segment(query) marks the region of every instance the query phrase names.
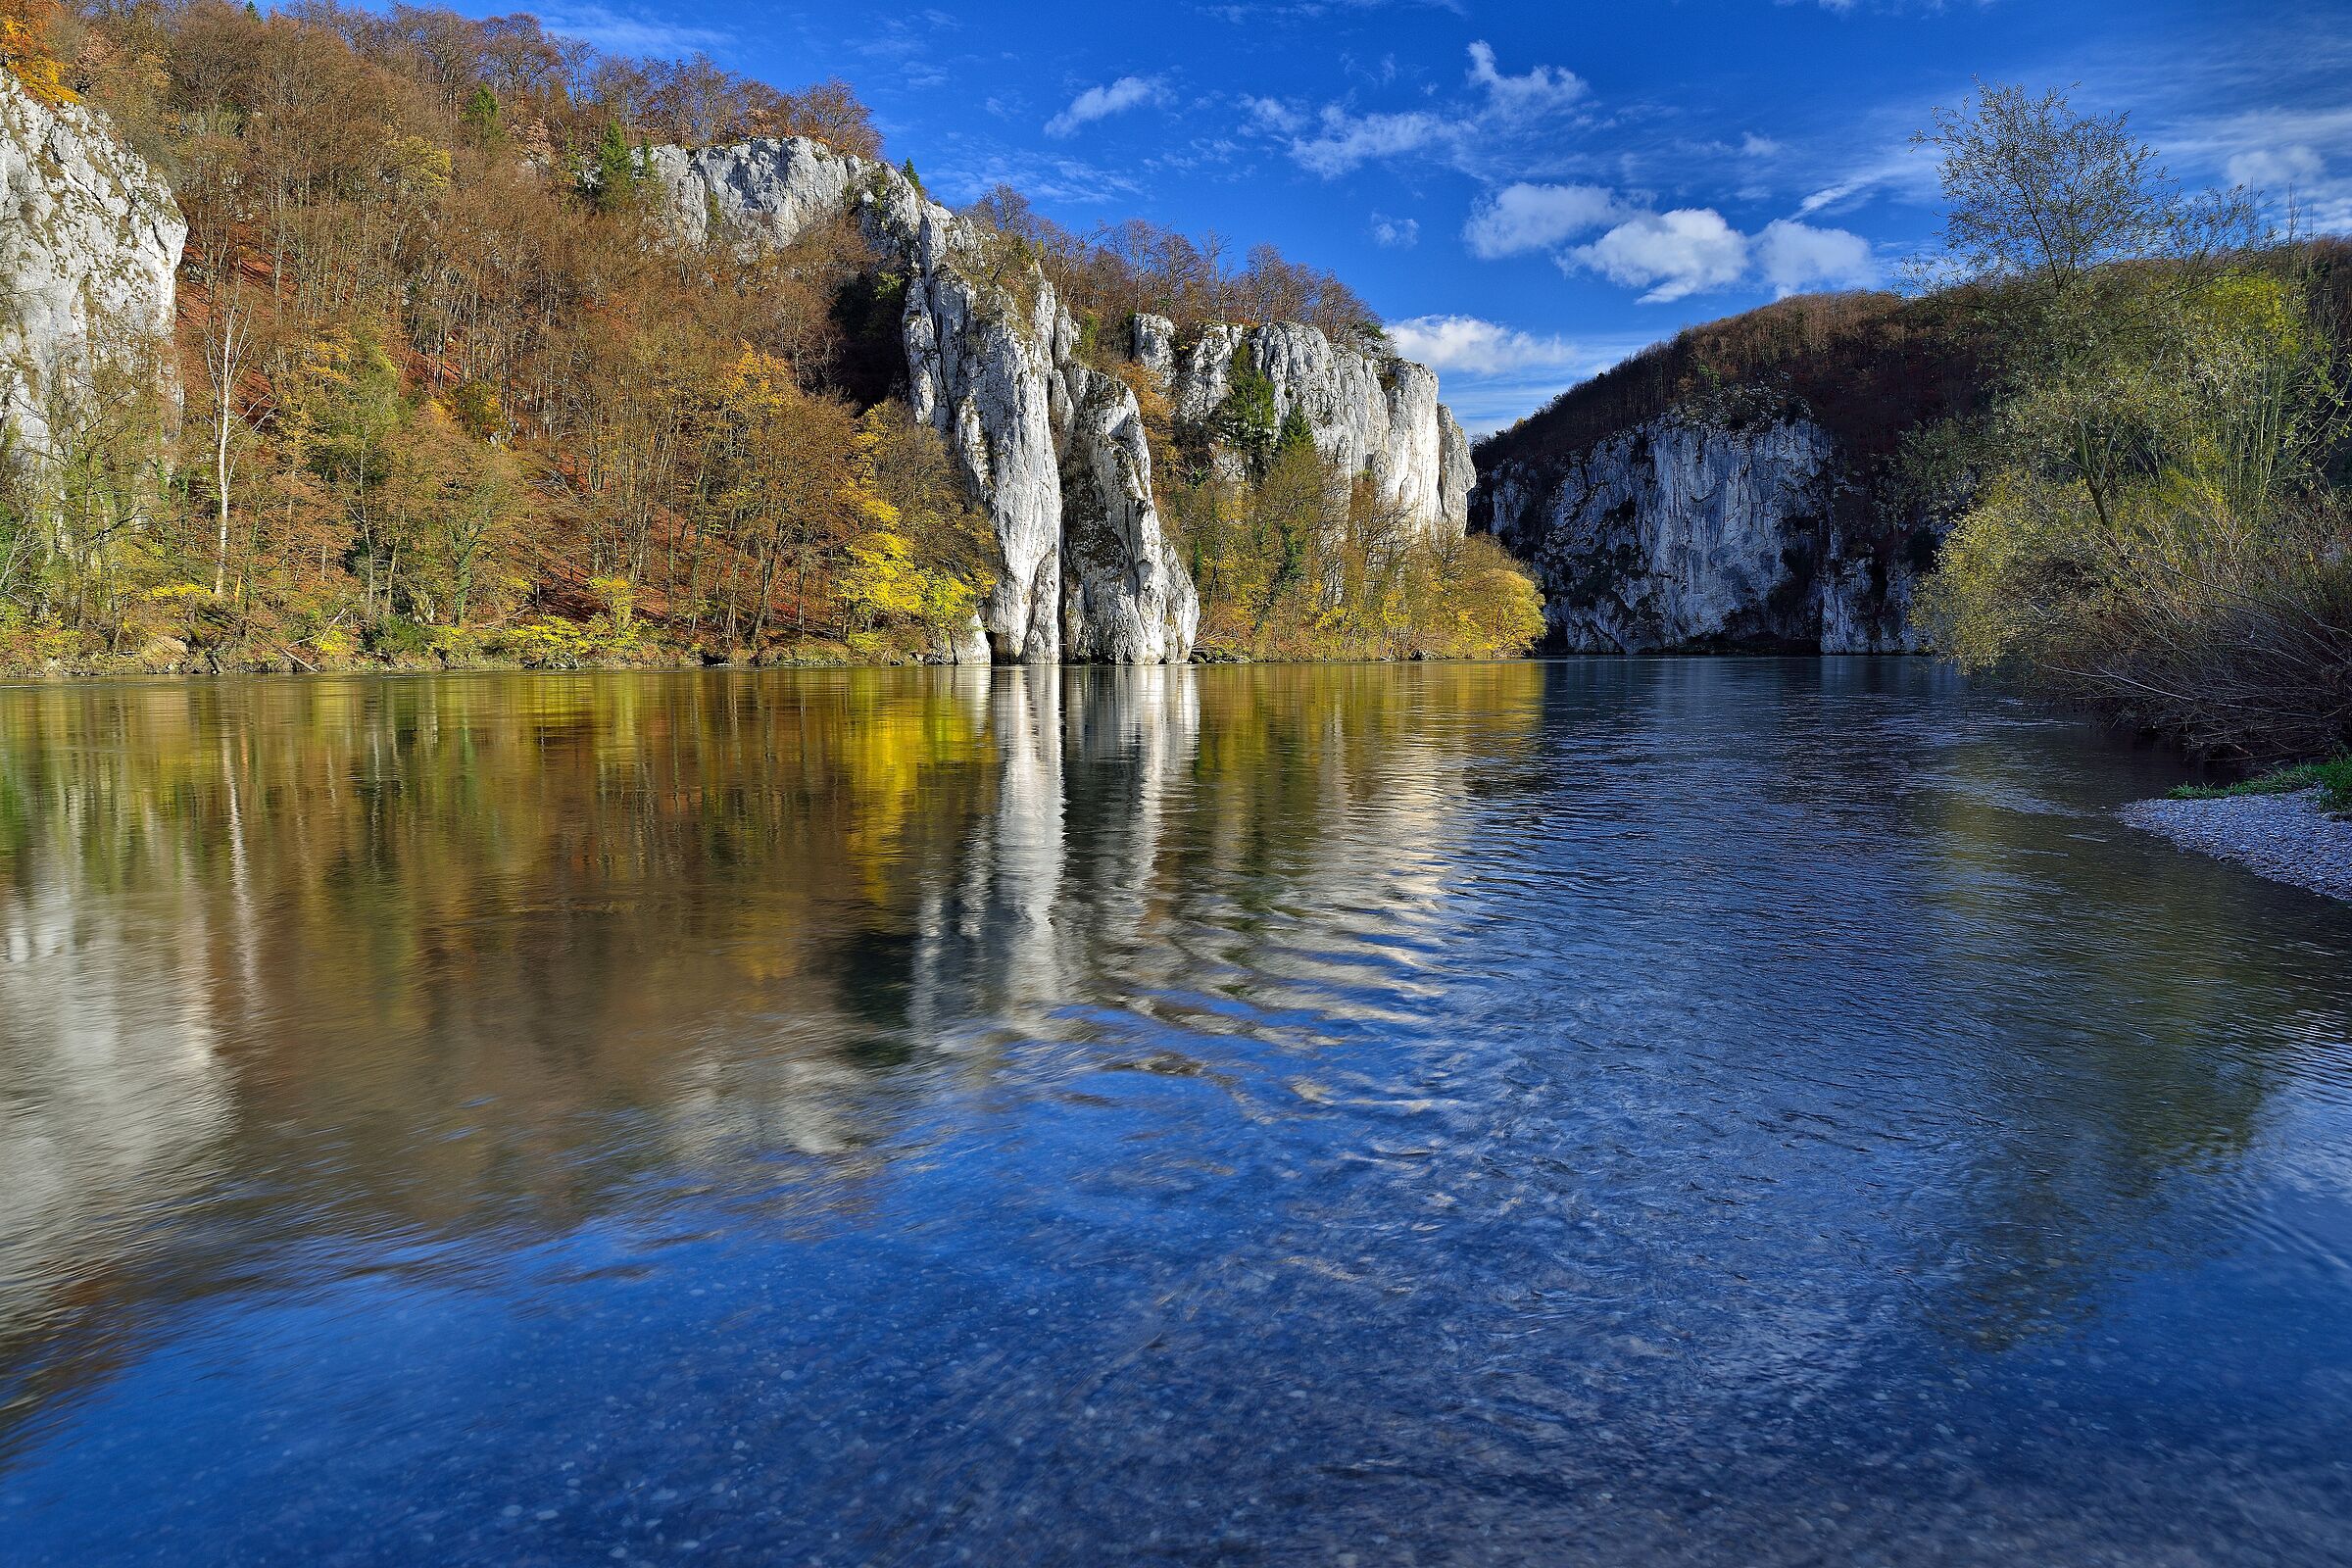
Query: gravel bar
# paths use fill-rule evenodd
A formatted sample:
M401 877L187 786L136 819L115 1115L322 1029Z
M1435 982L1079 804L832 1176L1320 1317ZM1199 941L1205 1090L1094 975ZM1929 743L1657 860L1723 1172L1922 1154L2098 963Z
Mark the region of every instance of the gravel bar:
M2151 800L2125 807L2119 814L2127 824L2165 836L2181 848L2234 861L2265 877L2352 902L2352 821L2330 816L2318 808L2316 789L2291 794L2194 800Z

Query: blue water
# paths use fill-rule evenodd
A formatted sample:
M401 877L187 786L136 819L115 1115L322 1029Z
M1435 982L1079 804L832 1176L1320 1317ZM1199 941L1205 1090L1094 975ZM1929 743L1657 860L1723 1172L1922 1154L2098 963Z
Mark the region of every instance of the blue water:
M740 1563L2317 1564L2352 1561L2352 908L2177 852L2108 814L2178 780L2178 763L1897 661L1596 661L1465 667L555 676L133 684L0 691L0 1560L13 1564Z

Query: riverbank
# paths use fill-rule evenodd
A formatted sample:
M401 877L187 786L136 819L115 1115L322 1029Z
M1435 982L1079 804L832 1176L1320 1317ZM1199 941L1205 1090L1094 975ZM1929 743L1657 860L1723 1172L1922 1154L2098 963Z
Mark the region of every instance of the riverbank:
M279 674L424 674L472 672L673 670L711 667L758 668L843 668L897 667L928 662L906 658L878 658L833 643L811 643L726 656L642 645L624 652L564 647L550 643L524 651L408 652L379 654L359 650L331 654L308 647L285 647L264 652L247 647L226 651L192 649L175 642L152 645L136 654L83 654L35 662L0 659L0 680L15 682Z
M37 662L0 658L0 682L16 683L285 674L416 675L494 672L616 672L708 669L871 669L955 666L959 661L896 654L881 656L835 642L813 641L747 653L717 654L698 649L675 650L644 643L625 653L546 645L525 653L481 651L374 654L363 650L331 655L304 646L261 654L247 648L228 653L190 649L176 643L132 654L84 654ZM1543 656L1508 654L1451 656L1424 653L1390 659L1369 654L1312 659L1259 658L1221 647L1198 647L1183 663L1198 666L1236 664L1360 664L1484 662Z
M2228 795L2199 799L2151 800L2127 807L2119 814L2127 824L2165 837L2180 848L2235 862L2259 875L2352 903L2352 820L2329 813L2321 805L2322 790L2316 786L2291 793Z

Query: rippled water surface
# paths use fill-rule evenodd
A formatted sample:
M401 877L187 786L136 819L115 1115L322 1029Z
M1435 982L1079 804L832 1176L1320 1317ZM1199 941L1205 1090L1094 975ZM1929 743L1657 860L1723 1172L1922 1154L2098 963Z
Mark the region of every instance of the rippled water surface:
M1686 661L1373 669L795 673L187 683L0 690L0 1558L14 1564L517 1563L2339 1563L2352 1558L2352 909L2175 852L2106 813L2176 779L2168 761L1956 687L1919 662Z

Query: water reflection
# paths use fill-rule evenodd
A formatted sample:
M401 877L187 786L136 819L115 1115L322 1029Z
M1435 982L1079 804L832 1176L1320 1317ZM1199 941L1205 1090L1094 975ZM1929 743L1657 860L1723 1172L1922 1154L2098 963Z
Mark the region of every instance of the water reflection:
M1957 689L1920 663L1838 660L1251 670L990 670L156 684L0 691L0 1520L39 1562L662 1558L935 1561L953 1557L1558 1561L1562 1542L1610 1561L2075 1557L2325 1561L2352 1519L2338 1438L2352 1410L2352 917L2121 830L2104 809L2166 783L2167 763Z

